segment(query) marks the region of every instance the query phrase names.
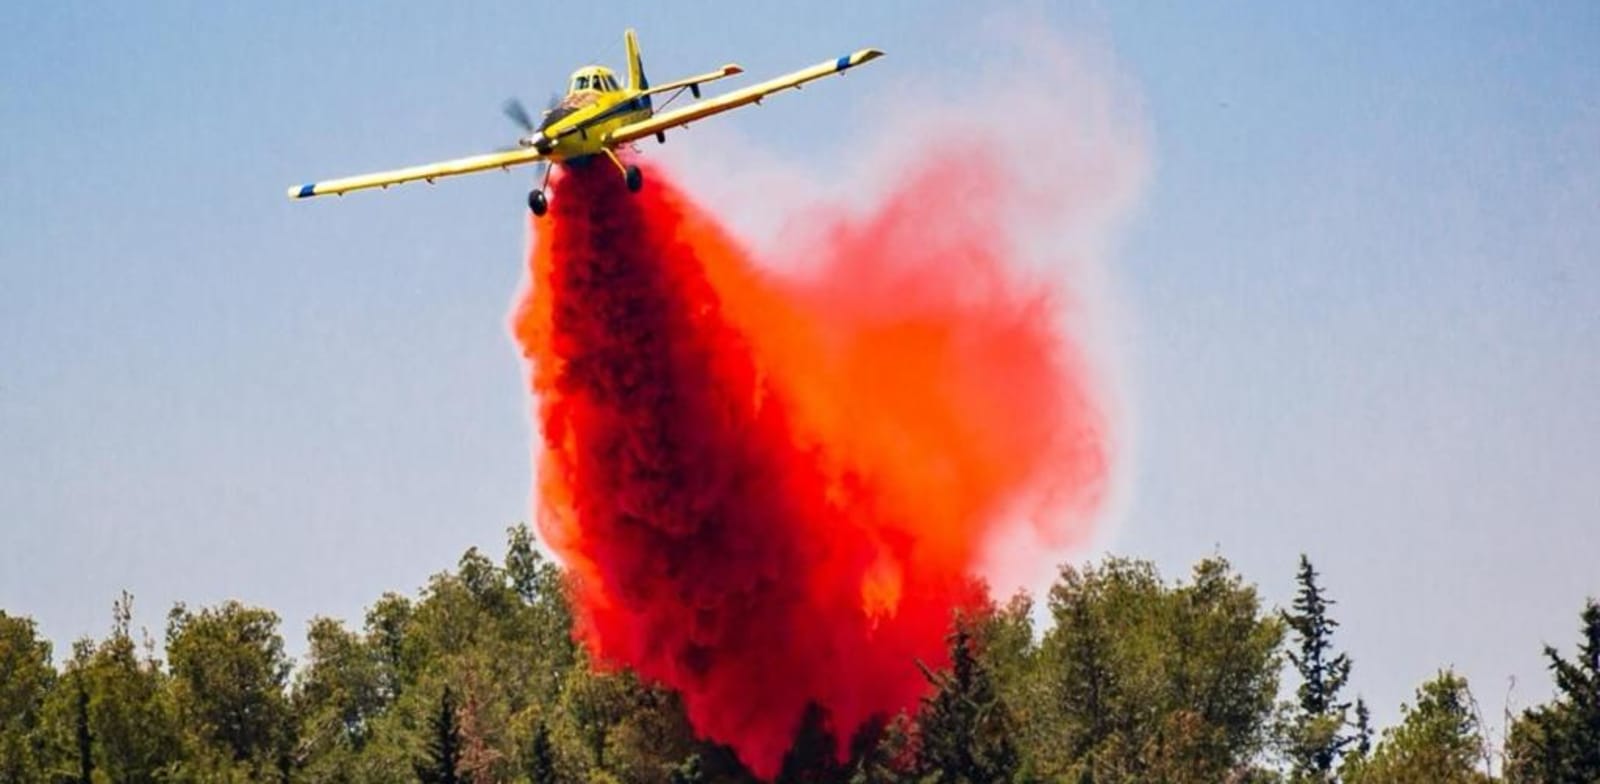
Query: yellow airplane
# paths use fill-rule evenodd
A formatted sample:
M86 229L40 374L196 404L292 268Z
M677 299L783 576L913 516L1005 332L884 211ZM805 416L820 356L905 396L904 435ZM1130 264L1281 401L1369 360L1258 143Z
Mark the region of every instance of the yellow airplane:
M643 181L638 167L621 163L614 149L652 135L663 144L666 131L761 100L770 94L844 71L883 55L878 49L864 49L764 82L670 111L661 111L687 89L698 100L702 84L742 73L742 67L730 63L717 70L651 87L644 73L636 33L630 29L625 32L629 84L622 86L609 68L590 65L573 72L566 97L548 107L536 126L521 103L512 99L505 107L506 114L526 132L511 149L406 168L311 183L289 188L287 194L293 200L424 180L431 183L440 178L535 163L545 164L539 186L528 193L528 206L535 215L544 215L549 207L545 191L551 163L576 162L602 154L620 171L630 191L638 191ZM671 92L659 108L654 105L654 96Z

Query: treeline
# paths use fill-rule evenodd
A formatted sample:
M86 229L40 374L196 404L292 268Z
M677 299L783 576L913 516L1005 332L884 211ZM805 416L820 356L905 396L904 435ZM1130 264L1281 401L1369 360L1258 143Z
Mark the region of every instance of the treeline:
M734 782L754 781L729 749L695 737L676 694L620 671L594 666L571 638L572 618L559 569L538 554L526 527L517 526L502 563L469 549L454 571L434 576L415 599L388 593L370 607L359 632L325 617L311 622L304 661L290 662L274 612L233 602L206 608L173 607L167 618L164 653L131 628L131 597L115 602L110 636L78 641L59 666L29 618L0 614L0 782ZM1376 732L1365 704L1352 694L1352 660L1335 645L1333 606L1309 561L1300 560L1298 595L1290 608L1274 610L1220 557L1201 561L1187 579L1169 583L1149 563L1112 557L1081 568L1065 567L1046 598L1050 626L1037 635L1027 596L953 618L948 669L922 668L930 689L919 708L838 737L820 708L798 719L780 782L1489 782L1600 782L1600 604L1586 604L1576 658L1545 648L1557 689L1555 699L1517 715L1502 744L1490 744L1467 681L1446 669L1419 686L1397 725Z

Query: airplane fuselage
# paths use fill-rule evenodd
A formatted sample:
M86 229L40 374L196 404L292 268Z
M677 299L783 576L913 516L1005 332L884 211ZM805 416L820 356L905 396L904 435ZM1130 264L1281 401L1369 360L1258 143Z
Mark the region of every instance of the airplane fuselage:
M651 97L639 89L621 86L609 69L599 66L589 66L574 73L566 96L546 113L537 130L523 141L526 146L533 146L546 153L551 162L561 162L602 153L606 148L605 141L610 133L621 127L647 119L654 113Z

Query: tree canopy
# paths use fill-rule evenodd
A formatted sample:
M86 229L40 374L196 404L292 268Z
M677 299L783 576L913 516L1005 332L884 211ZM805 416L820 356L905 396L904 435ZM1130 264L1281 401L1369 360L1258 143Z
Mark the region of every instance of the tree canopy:
M386 593L371 604L357 629L329 617L310 621L303 656L291 662L274 612L232 601L193 609L180 603L168 613L163 646L133 633L130 595L115 599L109 635L78 641L59 665L31 619L0 612L0 782L530 782L754 782L732 749L696 735L677 694L610 663L593 661L575 639L564 572L540 554L527 527L514 526L501 561L469 548L452 570L432 576L415 596ZM1298 593L1289 609L1265 607L1256 589L1219 556L1200 561L1185 579L1168 582L1150 562L1113 557L1062 569L1044 599L1045 628L1036 630L1034 602L1023 594L951 618L948 667L919 663L928 685L920 706L855 727L837 727L819 704L794 717L794 739L779 782L1173 782L1485 782L1600 782L1600 604L1586 605L1576 657L1545 648L1558 696L1515 717L1501 764L1490 748L1467 681L1447 669L1421 685L1396 724L1375 735L1366 703L1344 696L1352 681L1351 657L1334 647L1332 602L1308 558L1298 565Z

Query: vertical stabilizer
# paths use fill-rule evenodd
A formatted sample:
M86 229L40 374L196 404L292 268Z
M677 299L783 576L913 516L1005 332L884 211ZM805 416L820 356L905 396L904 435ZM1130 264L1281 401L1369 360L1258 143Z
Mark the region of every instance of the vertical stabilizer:
M624 32L627 58L628 86L633 89L641 90L648 89L649 85L643 69L641 55L636 33L633 29L629 29Z

